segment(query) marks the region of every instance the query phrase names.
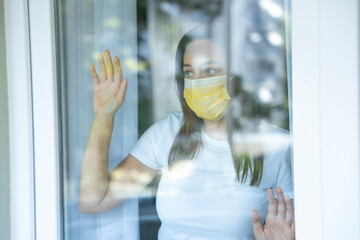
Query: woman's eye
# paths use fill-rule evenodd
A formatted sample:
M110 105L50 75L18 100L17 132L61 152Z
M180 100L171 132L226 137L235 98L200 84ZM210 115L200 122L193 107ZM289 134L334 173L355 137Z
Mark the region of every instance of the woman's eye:
M213 68L206 68L205 71L206 74L211 75L215 74L219 72L217 69Z
M193 72L189 71L184 71L184 75L187 77L189 77L193 76Z

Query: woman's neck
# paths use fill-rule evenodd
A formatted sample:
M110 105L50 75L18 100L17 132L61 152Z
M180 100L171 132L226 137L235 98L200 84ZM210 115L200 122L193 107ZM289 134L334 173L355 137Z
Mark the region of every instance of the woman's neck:
M226 118L224 118L218 121L214 121L205 119L203 119L203 124L204 122L203 128L207 135L212 138L219 141L227 141L227 122Z

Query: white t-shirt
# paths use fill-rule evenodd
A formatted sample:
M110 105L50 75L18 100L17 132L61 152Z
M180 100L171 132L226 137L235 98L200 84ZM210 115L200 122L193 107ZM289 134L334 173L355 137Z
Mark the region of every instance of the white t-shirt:
M264 165L262 181L259 187L250 187L250 177L245 184L235 181L236 177L230 147L227 141L218 141L211 138L202 130L201 136L203 144L196 159L189 161L183 161L168 170L168 156L176 135L181 127L184 115L178 111L170 114L150 127L139 140L130 154L150 168L161 170L162 174L156 197L156 207L161 223L158 235L158 240L187 239L221 240L254 239L251 218L252 209L258 209L263 223L267 213L268 201L266 191L269 188L281 187L285 195L293 199L293 189L290 156L288 146L277 147L269 147L264 157ZM270 131L286 135L286 131L277 128ZM266 143L268 147L272 143Z

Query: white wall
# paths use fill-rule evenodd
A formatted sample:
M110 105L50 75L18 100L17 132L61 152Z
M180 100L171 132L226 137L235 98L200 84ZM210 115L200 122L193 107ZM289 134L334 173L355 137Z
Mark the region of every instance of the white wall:
M7 90L6 65L6 55L5 38L4 9L4 5L3 1L0 1L0 239L5 240L10 240L10 177L9 142L9 136L8 113L8 97Z

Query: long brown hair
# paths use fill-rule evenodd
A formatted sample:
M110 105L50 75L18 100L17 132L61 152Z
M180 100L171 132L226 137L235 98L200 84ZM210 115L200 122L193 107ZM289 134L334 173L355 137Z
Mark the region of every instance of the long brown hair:
M183 113L183 123L179 131L176 136L168 157L168 163L170 168L175 162L195 159L200 149L203 145L201 138L201 131L203 123L203 120L196 115L188 106L183 95L184 89L183 57L188 44L196 40L207 39L213 40L220 44L220 46L224 46L223 41L218 41L218 38L214 38L215 34L212 30L211 24L203 24L193 29L182 37L178 45L176 53L175 66L175 72L176 86L178 95ZM236 180L242 183L245 183L248 177L251 176L250 186L259 186L262 178L264 156L252 157L250 153L246 153L239 155L235 155L233 150L230 126L233 126L233 121L228 119L228 135L229 142L232 152L234 167L236 174ZM238 94L237 92L233 92L232 96Z

